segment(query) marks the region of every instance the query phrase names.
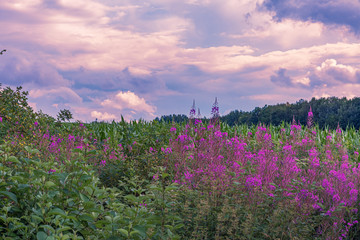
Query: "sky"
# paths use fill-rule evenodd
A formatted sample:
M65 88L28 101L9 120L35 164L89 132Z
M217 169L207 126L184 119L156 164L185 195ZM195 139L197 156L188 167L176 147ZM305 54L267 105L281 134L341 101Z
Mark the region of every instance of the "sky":
M298 100L333 96L351 98L360 96L360 0L146 0L0 0L0 50L7 50L0 58L0 81L3 87L8 86L12 87L21 86L29 93L29 103L35 111L41 111L55 117L61 109L70 109L75 119L86 122L120 120L121 115L127 120L141 119L149 120L168 114L188 114L194 100L202 116L210 117L212 104L217 96L221 116L236 110L250 111L256 107L281 103L294 103Z

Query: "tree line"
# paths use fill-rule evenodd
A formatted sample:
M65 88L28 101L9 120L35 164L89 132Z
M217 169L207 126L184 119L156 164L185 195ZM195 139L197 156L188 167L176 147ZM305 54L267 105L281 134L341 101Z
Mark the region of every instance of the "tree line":
M284 103L273 105L266 105L263 107L257 107L251 111L233 110L230 113L220 117L221 122L226 123L231 126L243 124L252 125L252 124L256 125L260 123L266 124L279 125L283 123L291 123L295 119L296 123L299 123L303 125L307 125L307 117L311 106L312 109L314 122L321 128L327 127L334 130L338 125L344 129L348 127L360 128L360 98L356 97L351 99L332 97L322 98L317 99L313 98L309 101L301 99L295 103ZM180 123L188 120L188 116L181 114L166 115L155 119L157 121L172 121ZM209 119L201 118L205 121Z

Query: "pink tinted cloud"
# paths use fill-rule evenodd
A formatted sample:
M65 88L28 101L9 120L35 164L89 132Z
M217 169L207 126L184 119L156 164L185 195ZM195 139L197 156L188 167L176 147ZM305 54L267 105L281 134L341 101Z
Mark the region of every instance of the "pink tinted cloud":
M0 2L0 9L17 17L9 17L0 22L0 26L3 30L0 34L1 43L9 46L14 49L9 49L14 55L10 55L1 71L5 74L6 70L11 69L7 79L14 79L14 84L25 83L30 87L39 89L31 91L31 98L54 103L55 99L63 94L73 101L73 109L82 114L79 104L85 104L80 93L85 91L73 88L76 83L108 86L113 92L108 96L102 93L103 105L94 108L95 101L86 104L87 113L96 112L105 118L116 115L116 110L129 109L125 112L129 116L136 116L130 111L141 112L153 117L157 110L154 101L176 95L185 97L191 89L198 94L227 94L236 90L247 89L247 94L260 101L276 98L282 94L277 92L286 88L269 80L279 69L285 69L291 83L287 89L291 89L302 85L306 87L304 95L310 95L319 89L313 90L314 82L325 83L329 77L333 77L335 86L347 82L356 84L360 49L355 37L342 27L332 28L322 23L287 19L278 22L273 20L270 12L260 12L255 8L263 1L198 1L190 0L181 2L160 0L152 0L147 3L121 2L130 4L111 7L103 4L107 1L74 1L66 0L50 2L31 0ZM212 35L197 26L194 17L184 13L194 11L199 5L216 13L227 26L221 36L226 43L191 47L187 46L193 40L186 37L189 32L194 34L203 33L206 38ZM70 80L59 73L63 71L77 71L85 68L89 75L79 75L79 80ZM164 14L157 18L141 19L156 3ZM187 73L180 77L185 65L194 66L200 70L199 77ZM174 89L167 89L168 85L177 82L188 86L186 90ZM101 74L90 81L86 78L96 72L109 73L105 80ZM333 59L338 62L334 65L326 59ZM284 91L284 95L291 95L290 91ZM140 102L132 105L132 100ZM122 74L125 68L127 74ZM349 87L343 91L350 91Z
M118 109L120 110L127 109L135 110L137 112L144 112L152 115L156 112L156 107L151 105L147 103L145 99L138 96L133 92L129 91L125 92L120 91L114 96L110 98L108 98L101 102L101 105L107 108Z
M356 83L360 82L360 69L352 66L337 63L336 59L326 59L320 66L316 67L311 77L313 80L313 85L318 85L322 84L331 85L337 85L340 83Z
M52 99L53 100L59 96L61 96L66 102L75 104L82 103L82 98L74 91L70 88L64 87L61 87L57 88L52 88L48 89L42 88L44 89L38 89L30 90L29 92L29 96L33 99L44 98L44 97L48 100Z

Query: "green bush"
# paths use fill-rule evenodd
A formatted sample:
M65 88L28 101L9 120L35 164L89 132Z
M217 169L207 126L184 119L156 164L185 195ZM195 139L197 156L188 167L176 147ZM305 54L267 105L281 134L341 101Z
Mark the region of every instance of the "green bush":
M27 99L28 92L22 91L22 87L17 87L15 91L8 87L2 89L0 83L0 116L3 123L0 126L0 138L3 139L8 133L12 135L17 134L19 135L22 134L25 136L31 136L31 131L33 128L36 116L32 109L28 104Z
M0 231L1 239L146 239L150 238L155 239L177 239L176 234L171 231L175 226L179 227L180 220L165 214L168 209L172 194L176 190L176 186L166 186L161 182L155 182L144 189L134 179L130 180L133 184L127 195L117 189L100 187L99 179L93 166L89 164L83 151L79 149L73 151L71 160L65 164L61 164L55 161L43 160L39 158L40 152L27 146L23 148L24 152L15 157L11 155L13 146L8 140L0 146Z

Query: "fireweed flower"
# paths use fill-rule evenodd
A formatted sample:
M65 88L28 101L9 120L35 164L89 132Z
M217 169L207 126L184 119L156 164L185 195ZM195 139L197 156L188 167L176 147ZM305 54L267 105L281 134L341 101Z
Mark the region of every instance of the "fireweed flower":
M34 125L37 126L38 126L38 122L34 122Z
M310 109L308 113L307 124L308 128L311 128L313 125L313 113L310 105Z
M333 195L333 198L332 198L335 203L336 201L336 203L340 201L340 196L337 194Z
M259 126L258 129L260 131L266 132L266 127Z
M261 186L262 184L262 182L260 178L254 177L248 177L246 180L246 184L249 186L255 186L253 187Z
M2 116L1 118L0 116L0 122L4 121L3 120Z
M317 204L313 204L312 206L314 210L322 211L322 208ZM334 225L336 225L335 222Z
M75 141L75 137L74 136L69 134L68 139L70 141Z
M291 145L287 145L283 147L283 150L286 151L291 151L292 150L292 146Z
M282 142L276 150L272 145L262 145L253 147L252 138L247 134L229 139L217 128L208 125L209 132L201 130L202 126L194 128L199 130L196 138L192 136L193 131L189 131L190 126L168 145L173 151L164 158L172 161L175 172L174 182L185 184L190 188L200 189L204 194L209 194L210 189L206 190L203 185L211 185L211 195L221 193L229 187L236 187L234 181L240 183L241 191L247 191L247 193L254 193L261 192L270 199L280 194L285 197L289 197L290 201L297 199L299 206L305 206L304 210L300 209L302 215L308 214L312 211L322 211L328 215L335 215L339 218L338 225L340 225L345 213L340 211L338 207L342 203L349 207L359 207L358 202L359 194L357 178L360 173L360 164L352 165L341 145L338 150L333 148L338 140L337 134L332 140L336 143L328 142L326 148L318 148L313 137L317 132L306 131L304 136L298 133L302 126L296 123L291 127L297 138L284 138L287 134L287 129L281 130ZM261 125L256 136L264 144L264 138L272 139L267 128ZM302 158L308 156L308 168L304 171L297 162L299 152ZM248 163L252 165L251 175L247 175L244 169ZM292 179L301 179L301 186L291 184ZM338 159L338 161L330 161L325 158L326 154L334 155L332 159ZM321 188L315 190L311 188L311 184L315 184ZM254 203L261 201L255 193L254 198ZM277 188L285 190L281 193L274 193ZM324 223L332 225L335 221ZM162 151L166 152L166 146Z
M172 154L172 150L173 149L169 148L164 149L162 146L161 150L162 152L170 154L171 152Z
M171 127L173 128L170 128L170 132L176 132L176 128L175 127Z
M297 129L295 130L301 130L301 125L300 125L295 124L291 125L291 130Z
M357 201L358 195L358 190L356 189L352 189L349 191L350 199L352 203Z
M271 184L271 186L270 184L268 188L272 191L276 190L276 186L275 186Z
M194 176L194 174L192 174L188 171L187 170L184 174L186 180L188 180L190 182Z
M197 125L201 123L202 123L201 119L195 119L195 125Z
M264 140L268 141L271 140L271 134L266 133L264 136Z

